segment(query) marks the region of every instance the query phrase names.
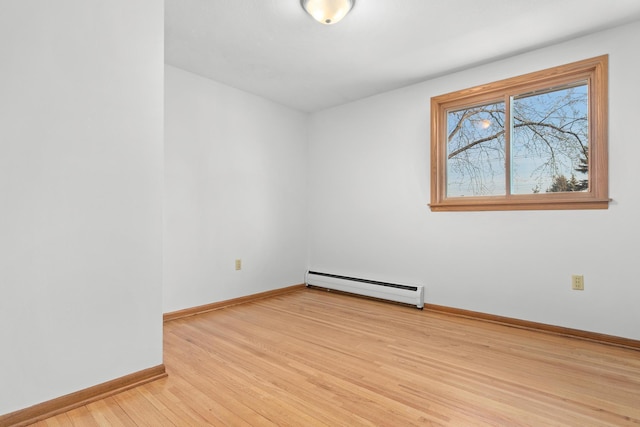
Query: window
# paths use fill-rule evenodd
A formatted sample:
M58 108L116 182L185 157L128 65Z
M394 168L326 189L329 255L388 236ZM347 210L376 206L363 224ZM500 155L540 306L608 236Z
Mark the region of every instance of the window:
M567 209L604 209L608 208L607 111L607 79L608 59L607 55L431 98L431 211L441 211Z

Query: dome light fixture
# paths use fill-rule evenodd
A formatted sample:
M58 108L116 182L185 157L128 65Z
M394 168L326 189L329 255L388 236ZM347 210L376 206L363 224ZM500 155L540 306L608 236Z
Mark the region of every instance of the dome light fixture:
M301 5L306 12L319 22L326 25L335 24L345 17L354 6L355 0L301 0Z

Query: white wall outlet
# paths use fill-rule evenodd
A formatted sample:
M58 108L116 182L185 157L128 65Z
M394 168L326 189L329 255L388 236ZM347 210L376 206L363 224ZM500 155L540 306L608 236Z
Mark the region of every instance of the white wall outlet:
M236 259L235 262L235 270L241 270L242 266L242 260L240 259Z

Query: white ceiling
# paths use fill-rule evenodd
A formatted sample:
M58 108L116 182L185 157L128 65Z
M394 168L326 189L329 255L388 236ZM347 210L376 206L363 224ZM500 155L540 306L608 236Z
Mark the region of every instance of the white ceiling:
M595 31L640 19L640 0L357 0L352 12L342 21L332 26L320 25L304 12L298 0L165 0L165 57L166 63L302 111L313 112L547 45Z

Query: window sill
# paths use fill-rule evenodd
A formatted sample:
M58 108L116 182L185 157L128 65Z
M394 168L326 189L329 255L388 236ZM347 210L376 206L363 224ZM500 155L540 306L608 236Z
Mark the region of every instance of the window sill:
M516 200L510 201L503 198L493 198L489 200L486 198L464 198L454 199L428 204L432 212L445 212L450 211L454 212L473 211L496 211L519 210L576 210L599 209L608 209L611 199L595 199L591 198L582 200L556 200L550 201L530 200Z

